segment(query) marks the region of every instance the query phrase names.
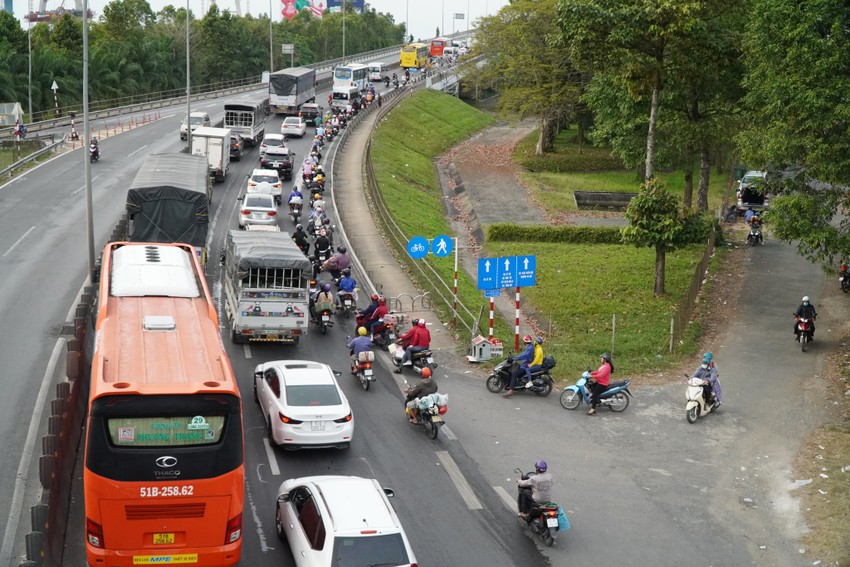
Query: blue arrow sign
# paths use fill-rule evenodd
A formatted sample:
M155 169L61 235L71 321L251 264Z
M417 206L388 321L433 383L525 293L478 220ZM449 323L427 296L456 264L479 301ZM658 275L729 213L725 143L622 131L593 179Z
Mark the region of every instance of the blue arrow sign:
M408 241L407 250L410 256L414 259L419 259L423 258L427 255L429 247L428 240L421 236L415 236Z
M449 255L452 253L454 246L454 240L446 235L438 235L432 240L431 251L434 255L441 258Z
M536 283L536 256L518 256L516 266L516 287L523 287L534 286Z
M480 258L478 261L478 271L477 288L480 290L498 289L497 280L497 258Z
M499 297L500 295L501 290L499 289L490 289L488 290L484 290L484 296L490 298L495 297Z
M516 280L516 263L517 257L513 256L501 257L497 259L498 275L498 281L497 285L492 287L501 288L512 288L517 286Z

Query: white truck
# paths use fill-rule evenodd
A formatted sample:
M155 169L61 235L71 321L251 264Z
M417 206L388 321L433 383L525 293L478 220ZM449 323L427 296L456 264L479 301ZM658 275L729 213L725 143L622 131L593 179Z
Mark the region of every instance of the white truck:
M266 96L255 98L257 100L225 102L224 107L224 119L223 124L224 128L230 128L234 134L239 134L248 145L257 146L262 140L265 134L265 126L269 110L269 100Z
M271 73L269 77L269 102L271 112L288 115L298 115L301 106L306 103L315 101L316 93L316 72L313 68L293 67Z
M228 232L223 257L223 299L233 342L239 344L251 342L277 342L296 344L303 335L307 333L309 324L309 285L312 272L312 265L286 232L261 232L232 230Z
M206 157L211 177L217 182L223 181L226 176L230 162L230 142L231 130L227 128L199 127L192 132L192 154Z

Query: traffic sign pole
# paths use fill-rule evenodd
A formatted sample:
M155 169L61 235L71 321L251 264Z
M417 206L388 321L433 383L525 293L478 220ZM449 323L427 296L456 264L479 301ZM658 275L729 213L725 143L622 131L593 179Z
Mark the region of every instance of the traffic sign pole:
M489 336L488 338L492 340L494 336L494 311L495 307L494 305L495 301L495 297L490 297L489 323Z
M452 319L452 328L456 327L457 302L458 292L458 260L459 248L457 238L455 236L454 257L454 273L453 296Z
M520 321L520 287L516 287L515 304L516 302L515 313L515 348L516 352L519 352L519 343Z

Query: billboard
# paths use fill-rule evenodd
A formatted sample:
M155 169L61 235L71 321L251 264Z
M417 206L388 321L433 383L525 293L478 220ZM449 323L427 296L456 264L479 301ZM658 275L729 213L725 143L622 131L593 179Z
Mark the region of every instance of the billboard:
M287 20L291 20L298 13L303 9L309 9L314 16L321 18L325 8L325 6L322 0L280 0L283 7L281 13Z
M357 12L363 14L364 8L365 0L347 0L346 3ZM326 0L327 2L328 10L333 13L336 12L340 12L341 10L343 0Z

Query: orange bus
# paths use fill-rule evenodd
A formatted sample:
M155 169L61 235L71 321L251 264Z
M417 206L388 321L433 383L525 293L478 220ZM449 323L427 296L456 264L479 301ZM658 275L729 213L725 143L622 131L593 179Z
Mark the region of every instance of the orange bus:
M108 567L162 564L187 564L195 566L233 566L241 559L244 476L244 441L241 400L235 378L221 341L217 315L196 253L190 245L116 242L106 246L103 255L90 388L84 466L84 489L87 561L89 566Z
M430 43L430 57L442 57L444 48L451 45L448 39L444 37L439 37L431 40Z

